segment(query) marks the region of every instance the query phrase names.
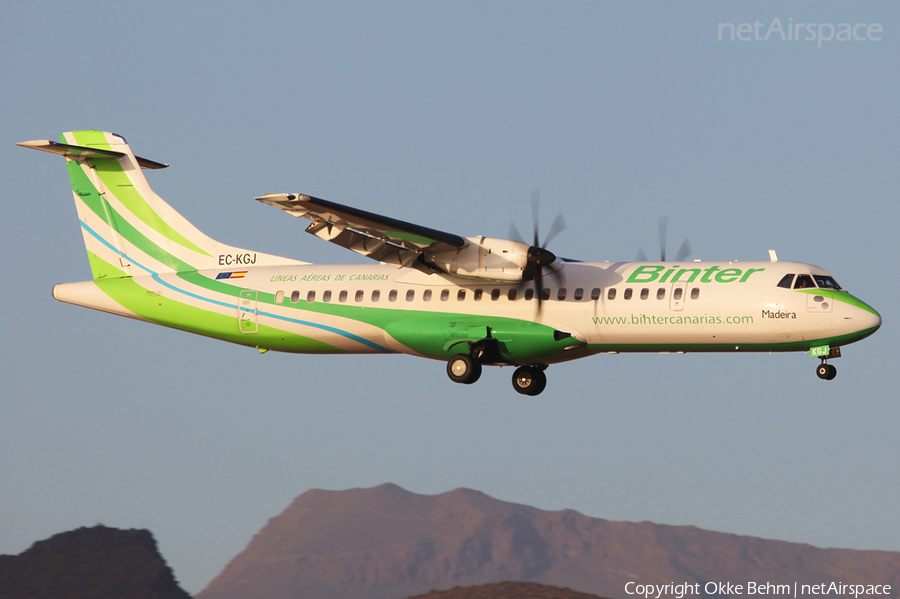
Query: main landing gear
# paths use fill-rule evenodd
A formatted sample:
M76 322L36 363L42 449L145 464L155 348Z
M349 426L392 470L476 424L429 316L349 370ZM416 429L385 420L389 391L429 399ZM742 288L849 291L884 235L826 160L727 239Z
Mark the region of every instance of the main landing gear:
M512 382L513 387L518 393L531 396L535 396L541 393L546 387L547 379L542 367L537 366L521 366L513 373Z
M447 368L448 375L452 381L464 384L473 384L480 378L482 371L482 364L471 357L463 354L456 354L448 361Z
M518 367L513 374L512 381L513 388L519 393L524 395L535 396L541 393L546 387L547 379L544 371L547 366L537 365ZM456 383L467 384L475 383L480 377L482 373L482 364L476 359L471 356L463 354L456 354L447 362L447 372L450 379Z

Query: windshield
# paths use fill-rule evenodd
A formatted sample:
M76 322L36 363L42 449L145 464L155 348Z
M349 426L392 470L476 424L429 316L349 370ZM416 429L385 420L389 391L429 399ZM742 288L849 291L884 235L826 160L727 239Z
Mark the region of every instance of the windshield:
M806 289L815 288L815 285L811 276L807 274L798 275L794 285L794 289Z
M814 275L815 281L819 288L826 289L831 289L840 290L842 289L838 283L830 276L818 275Z

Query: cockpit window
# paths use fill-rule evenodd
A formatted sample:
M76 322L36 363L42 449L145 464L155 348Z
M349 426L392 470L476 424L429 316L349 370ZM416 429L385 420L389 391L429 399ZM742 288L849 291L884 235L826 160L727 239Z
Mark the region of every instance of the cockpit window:
M815 288L815 285L811 276L806 274L801 274L797 276L796 281L794 285L794 289L800 289Z
M790 289L795 275L793 274L786 274L779 282L776 286L783 288Z
M829 289L840 290L842 289L838 283L831 277L822 275L813 275L816 282L819 288L825 289Z

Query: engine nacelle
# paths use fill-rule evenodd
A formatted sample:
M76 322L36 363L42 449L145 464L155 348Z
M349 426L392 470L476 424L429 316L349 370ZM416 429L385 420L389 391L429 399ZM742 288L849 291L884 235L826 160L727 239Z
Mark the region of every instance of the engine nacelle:
M425 254L425 259L439 268L451 274L467 277L509 281L520 281L527 264L529 245L525 243L504 239L480 237L468 237L466 246L458 249Z

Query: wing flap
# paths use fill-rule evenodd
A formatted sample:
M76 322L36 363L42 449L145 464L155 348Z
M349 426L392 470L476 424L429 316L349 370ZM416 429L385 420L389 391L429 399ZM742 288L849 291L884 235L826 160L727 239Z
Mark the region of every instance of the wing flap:
M469 242L464 238L459 236L313 197L299 194L268 194L255 199L299 218L305 218L312 221L305 231L320 238L377 261L387 263L399 268L412 266L428 272L429 266L416 259L423 254L464 248Z

